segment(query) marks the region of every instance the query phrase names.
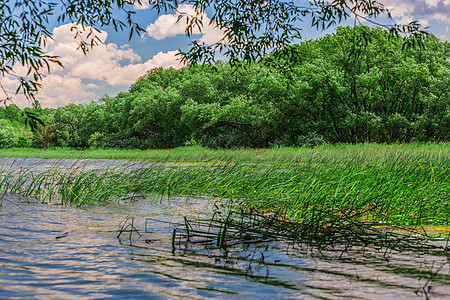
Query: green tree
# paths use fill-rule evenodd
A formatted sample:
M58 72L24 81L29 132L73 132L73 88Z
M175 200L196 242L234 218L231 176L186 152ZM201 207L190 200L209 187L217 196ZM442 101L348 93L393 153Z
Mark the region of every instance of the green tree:
M89 40L80 40L80 49L85 52L99 43L98 30L104 26L113 26L116 30L129 29L131 37L144 31L134 20L133 4L141 4L145 2L153 7L159 14L176 10L179 4L193 5L197 13L193 16L187 16L186 34L190 36L196 27L201 27L203 23L203 14L205 10L212 11L211 21L224 32L223 39L212 45L201 44L193 39L191 49L183 54L185 60L193 63L214 61L218 49L233 64L241 60L253 61L262 57L269 51L285 47L301 37L301 29L297 24L306 17L311 17L313 27L323 29L351 18L372 20L387 10L383 5L373 0L296 1L288 0L235 0L207 0L203 1L193 0L161 0L157 1L131 0L94 1L88 0L62 0L54 2L44 0L28 1L22 0L16 1L9 0L0 2L0 89L4 94L3 102L7 103L14 93L21 92L32 100L40 85L39 83L44 69L50 70L50 64L61 64L57 57L44 53L41 47L51 35L49 24L51 15L61 23L68 22L81 24L83 28L90 27ZM405 26L391 25L385 26L394 36L402 32L421 33L420 27L415 21ZM4 76L18 76L19 84L16 91L6 91L1 83ZM27 75L16 75L13 70L19 64L27 69ZM79 27L74 26L75 33L80 37Z
M218 62L214 65L198 65L178 70L155 69L143 76L125 92L113 97L106 96L98 101L82 105L70 105L50 111L37 109L46 126L42 131L41 145L48 144L80 148L91 147L114 148L173 148L188 142L210 147L265 147L273 145L288 146L314 146L324 143L347 143L374 142L389 143L414 141L450 141L450 62L450 43L441 41L432 35L423 39L423 48L413 49L404 47L406 38L391 38L385 30L360 26L339 28L332 34L291 46L289 51L297 54L299 59L273 59L274 52L260 61L247 64L245 68L237 68L229 63ZM12 119L23 117L22 112L13 106L0 110L1 116L9 115Z
M55 146L64 147L81 148L85 148L87 145L87 141L82 139L80 131L81 131L83 119L83 114L85 110L85 106L81 105L69 104L69 105L56 109L54 115L54 120L55 124L54 129L54 140Z
M450 44L430 35L423 39L423 47L412 49L403 46L412 38L392 39L388 33L380 28L358 27L340 27L333 33L313 41L304 42L291 47L302 59L273 65L287 78L292 95L283 99L277 106L281 116L290 125L279 131L285 133L288 144L292 144L296 134L302 135L305 131L318 133L329 142L401 142L414 140L439 140L442 136L441 128L448 128L445 113L448 109L449 95L445 85L448 81L444 74L448 74L449 68Z

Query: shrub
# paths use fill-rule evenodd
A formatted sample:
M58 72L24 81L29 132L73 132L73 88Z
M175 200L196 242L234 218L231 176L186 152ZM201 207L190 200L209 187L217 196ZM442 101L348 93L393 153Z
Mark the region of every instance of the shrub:
M15 132L14 128L10 124L7 120L3 119L0 119L0 148L9 148L17 146L19 142L19 138Z

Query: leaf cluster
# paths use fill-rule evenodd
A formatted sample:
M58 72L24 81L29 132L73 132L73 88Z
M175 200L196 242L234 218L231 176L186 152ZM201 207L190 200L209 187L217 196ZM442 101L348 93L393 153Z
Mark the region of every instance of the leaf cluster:
M130 38L135 33L139 33L144 30L132 19L133 12L129 7L134 1L113 0L109 1L75 0L62 0L57 2L42 0L31 1L27 0L14 1L8 0L0 2L0 80L7 77L14 77L20 83L15 91L6 90L0 81L0 86L5 98L1 99L5 104L12 99L13 94L22 93L28 97L30 101L34 99L36 93L41 86L40 81L42 79L44 70L50 72L50 66L54 64L62 66L61 60L56 56L46 54L44 50L48 39L51 38L50 23L56 19L59 22L71 22L82 26L73 26L74 35L80 40L79 48L86 53L91 48L102 42L98 36L100 27L111 25L115 30L130 29ZM124 20L117 12L117 8L125 13ZM87 30L89 31L85 40L82 34Z

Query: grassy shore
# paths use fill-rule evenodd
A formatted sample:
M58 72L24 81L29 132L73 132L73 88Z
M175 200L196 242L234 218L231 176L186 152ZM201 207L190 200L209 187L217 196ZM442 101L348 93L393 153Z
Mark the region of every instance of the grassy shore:
M450 145L444 143L440 144L399 144L393 145L371 144L343 145L325 145L313 148L287 148L253 149L216 150L204 148L200 146L183 147L167 150L109 150L97 149L77 150L66 148L51 148L47 149L21 148L0 149L0 157L15 157L32 158L55 159L61 158L68 159L113 159L136 160L144 160L162 162L229 162L268 163L293 162L304 159L305 156L339 156L350 157L356 154L361 155L365 153L369 154L370 156L377 155L381 156L400 152L414 155L421 154L437 154L441 153L445 154L450 152Z
M252 212L282 221L286 224L303 224L302 230L309 229L323 236L325 230L341 230L345 224L349 229L358 226L434 226L438 233L441 225L443 234L447 234L450 223L450 150L447 144L429 145L357 145L325 146L312 149L300 149L284 148L274 149L210 150L197 147L189 147L170 150L130 151L97 150L79 151L63 149L41 150L14 149L1 151L0 156L53 158L89 158L151 160L161 162L199 162L195 164L156 164L137 169L120 168L82 172L76 169L64 172L54 168L29 177L30 172L23 170L22 174L8 173L6 165L2 167L0 190L37 198L43 201L61 200L65 203L80 205L95 203L106 203L122 199L138 199L144 197L156 197L182 195L206 196L224 209L236 211Z

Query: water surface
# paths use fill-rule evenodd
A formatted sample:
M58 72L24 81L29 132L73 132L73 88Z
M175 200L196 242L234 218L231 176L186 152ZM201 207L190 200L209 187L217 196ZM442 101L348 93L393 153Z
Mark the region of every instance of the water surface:
M425 299L450 299L450 269L448 257L428 254L400 253L383 249L361 249L319 251L304 245L293 246L283 241L252 244L237 244L226 251L215 249L206 249L199 244L177 243L174 252L172 241L173 228L183 225L185 215L192 219L211 215L212 203L211 199L173 198L152 206L152 198L135 202L78 208L56 205L42 204L32 199L22 199L8 193L3 197L0 214L0 299L67 299L132 298L172 299L185 298L199 299L208 298L239 299ZM46 160L28 161L45 169L56 164ZM81 162L68 161L68 165Z

